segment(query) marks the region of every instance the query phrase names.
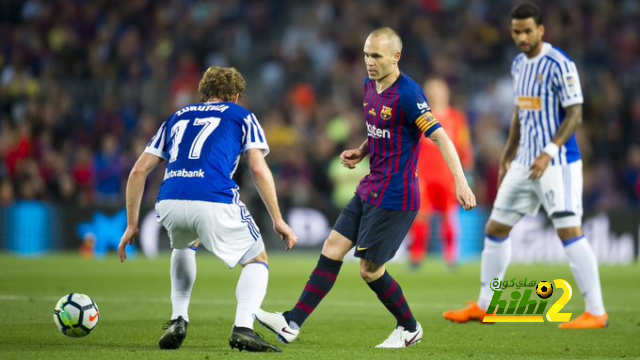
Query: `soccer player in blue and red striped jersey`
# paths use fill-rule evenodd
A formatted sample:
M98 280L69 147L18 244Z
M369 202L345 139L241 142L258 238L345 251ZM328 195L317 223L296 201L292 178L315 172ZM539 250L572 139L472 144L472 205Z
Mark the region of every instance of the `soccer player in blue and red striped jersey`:
M276 334L282 342L289 343L297 338L301 326L331 289L338 275L345 255L355 247L355 256L360 258L360 275L396 320L396 327L391 334L378 348L403 348L418 343L423 336L422 328L413 316L400 286L385 268L385 263L393 257L407 233L420 205L417 165L420 139L423 134L436 143L455 179L457 200L467 210L476 206L475 198L468 186L454 146L431 112L422 89L411 79L400 72L398 65L401 56L402 40L392 28L378 28L370 34L364 45L364 58L368 75L364 85L363 114L369 136L358 149L346 150L340 156L345 167L354 168L365 156L370 155L370 173L362 179L353 198L343 210L324 245L320 258L294 308L282 314L260 311L255 315L258 321ZM424 154L424 156L441 156L434 154Z

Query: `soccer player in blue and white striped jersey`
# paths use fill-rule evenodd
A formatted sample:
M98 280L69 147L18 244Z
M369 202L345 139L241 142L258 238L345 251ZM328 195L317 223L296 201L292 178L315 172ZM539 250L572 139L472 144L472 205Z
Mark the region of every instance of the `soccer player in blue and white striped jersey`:
M536 214L542 205L550 218L562 242L575 280L585 300L586 312L571 322L559 324L562 329L604 328L609 324L603 303L597 261L592 249L581 229L582 205L582 163L574 131L581 125L583 97L578 73L575 65L568 56L559 49L543 41L544 28L539 10L535 5L524 4L516 7L511 14L511 36L521 52L513 62L511 70L515 91L515 109L507 143L500 162L499 189L486 230L485 248L482 254L481 277L481 289L478 302L462 310L448 311L443 316L453 322L481 321L493 295L489 285L495 278L503 279L510 260L511 252L510 230L526 214Z
M233 68L210 67L202 77L198 89L204 103L186 106L178 110L164 122L132 169L126 191L127 227L118 249L121 261L126 259L125 246L132 243L138 231L138 219L145 180L150 172L162 161L168 162L156 205L159 221L167 230L172 246L171 267L171 289L172 315L167 328L159 343L160 349L178 349L185 338L188 321L188 307L196 273L195 247L198 241L231 268L239 264L243 267L236 289L237 305L236 316L230 339L230 347L242 350L266 352L279 352L278 348L266 342L253 331L254 315L259 308L266 293L269 268L261 234L244 204L239 199L238 187L232 178L237 168L241 155L245 155L255 185L272 219L275 232L287 243L287 250L296 244L296 236L283 219L279 209L273 177L264 158L269 151L265 135L255 115L237 104L246 87L245 79Z

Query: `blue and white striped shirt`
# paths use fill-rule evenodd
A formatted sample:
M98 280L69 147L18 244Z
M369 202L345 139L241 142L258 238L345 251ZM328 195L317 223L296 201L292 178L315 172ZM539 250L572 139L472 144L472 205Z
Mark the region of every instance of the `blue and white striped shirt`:
M144 151L167 160L167 167L157 200L195 200L222 203L239 203L238 185L232 179L238 165L241 153L253 148L261 149L266 157L269 150L264 132L253 113L234 103L233 102L189 105L182 108L165 121Z
M515 104L518 108L518 114L520 125L520 138L519 147L515 161L525 165L530 166L541 153L544 147L552 140L565 117L565 108L577 104L583 104L583 97L578 73L575 65L568 56L559 49L547 43L543 43L541 51L536 57L529 59L522 53L514 59L511 71L515 89ZM561 147L557 156L552 159L551 165L565 165L581 159L576 139L575 134Z

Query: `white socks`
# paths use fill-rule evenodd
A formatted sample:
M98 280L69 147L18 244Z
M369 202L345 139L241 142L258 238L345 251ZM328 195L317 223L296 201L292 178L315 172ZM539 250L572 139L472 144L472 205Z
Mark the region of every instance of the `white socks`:
M253 329L254 315L260 307L266 294L269 270L267 264L259 262L255 262L247 265L243 268L236 289L237 307L235 321L234 325L238 327L243 327Z
M486 236L484 243L484 248L481 259L481 286L480 295L478 301L478 305L481 309L486 310L490 303L493 296L493 290L490 289L490 285L496 277L501 281L505 281L504 276L507 268L510 262L512 249L510 237L499 239Z
M188 308L192 290L196 275L196 251L190 248L185 249L173 249L171 257L171 267L170 271L171 281L171 291L172 313L171 320L176 319L181 315L187 322L189 321L188 312Z
M585 300L585 310L595 316L601 316L605 314L602 296L597 260L589 243L583 235L582 237L563 242L565 251L572 273L577 285Z

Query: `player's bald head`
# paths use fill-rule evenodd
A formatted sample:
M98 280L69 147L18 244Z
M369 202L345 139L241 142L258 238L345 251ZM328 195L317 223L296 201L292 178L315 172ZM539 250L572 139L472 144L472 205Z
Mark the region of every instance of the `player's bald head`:
M382 40L387 41L390 49L392 53L398 52L402 52L402 48L403 46L402 41L399 35L396 31L389 27L381 27L376 29L371 32L368 38L370 39L374 38Z

